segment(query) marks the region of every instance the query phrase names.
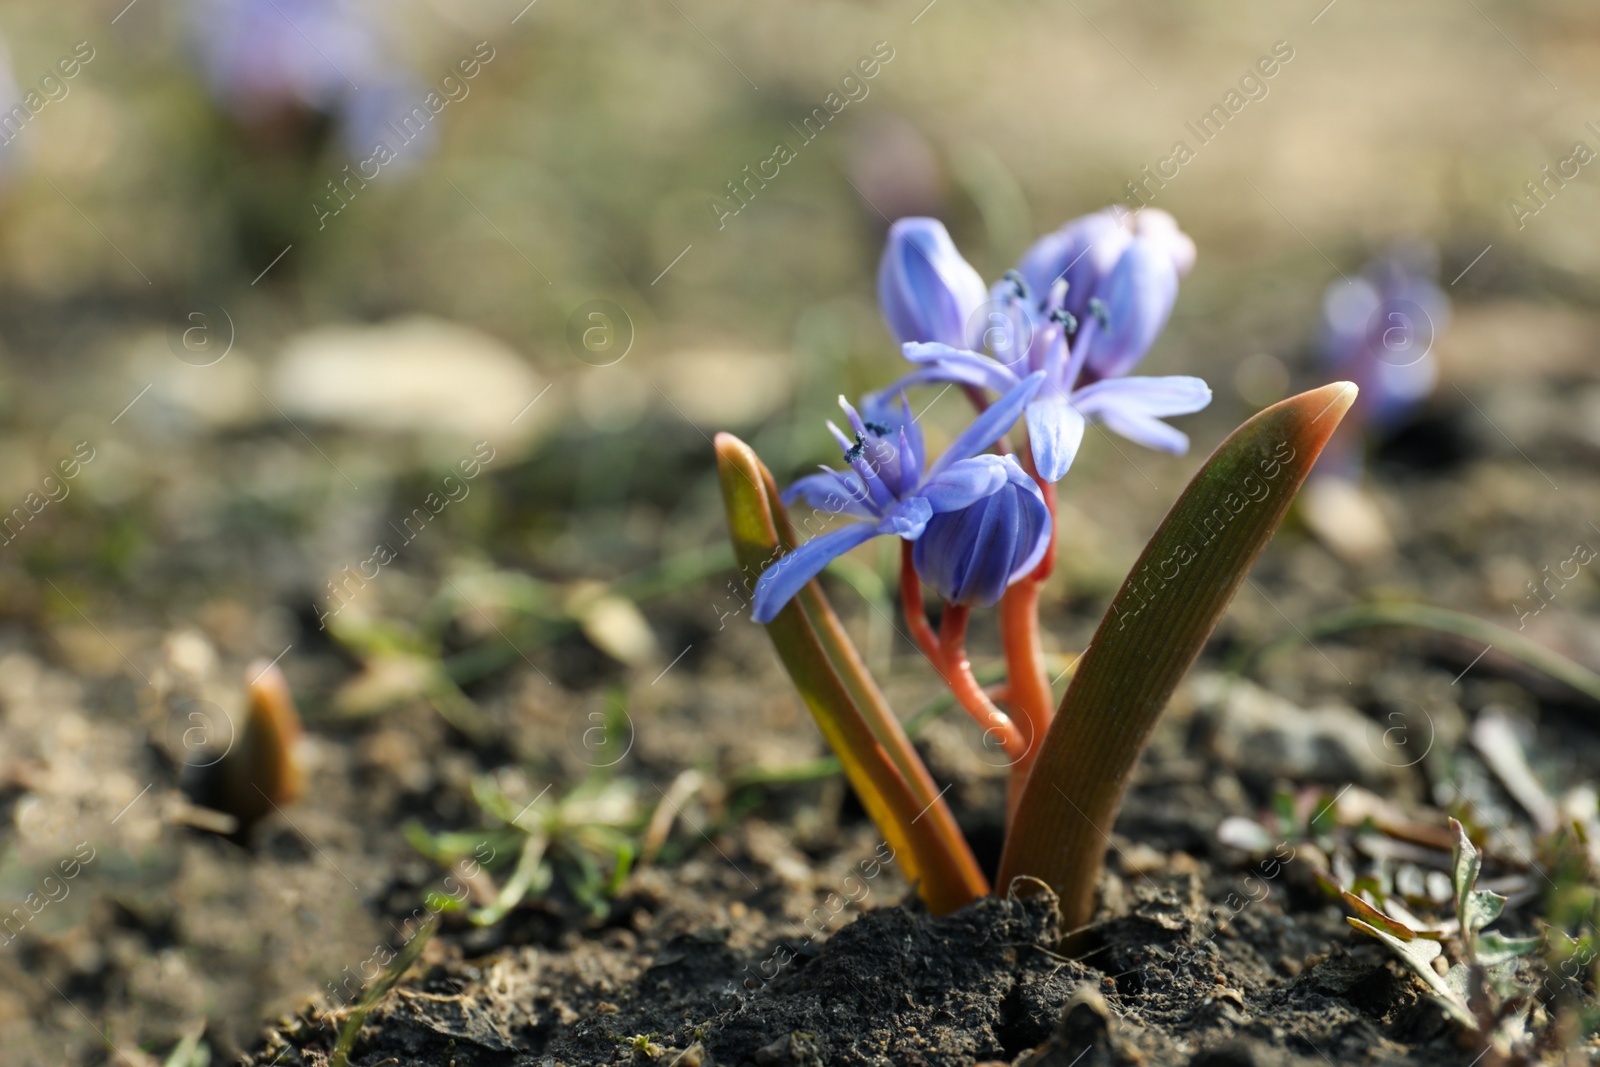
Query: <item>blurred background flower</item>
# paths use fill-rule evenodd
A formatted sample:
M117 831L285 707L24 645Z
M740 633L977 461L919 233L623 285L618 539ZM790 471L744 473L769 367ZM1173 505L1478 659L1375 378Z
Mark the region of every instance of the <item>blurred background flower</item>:
M248 133L272 145L312 140L319 122L335 124L345 150L352 158L364 158L380 136L392 136L387 126L421 102L427 90L407 69L371 12L350 0L188 0L193 44L208 88L219 105ZM437 139L430 129L428 139L411 150L424 153Z
M1328 468L1341 467L1348 473L1359 465L1359 445L1353 440L1391 430L1433 392L1439 376L1435 343L1450 321L1450 302L1436 284L1437 252L1423 242L1397 243L1363 269L1359 276L1329 284L1323 298L1321 351L1330 375L1354 381L1362 391L1340 432L1350 443L1329 458Z
M1450 302L1435 282L1438 254L1428 243L1414 240L1397 242L1365 266L1359 275L1330 283L1324 293L1317 353L1329 377L1354 381L1360 390L1358 398L1323 454L1301 499L1301 512L1310 527L1328 547L1350 562L1361 563L1391 555L1395 539L1383 510L1363 483L1367 456L1404 425L1433 392L1440 376L1436 345L1450 318Z

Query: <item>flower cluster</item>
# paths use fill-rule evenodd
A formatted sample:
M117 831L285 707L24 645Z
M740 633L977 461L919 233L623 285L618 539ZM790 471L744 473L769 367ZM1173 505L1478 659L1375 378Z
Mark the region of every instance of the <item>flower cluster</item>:
M944 227L934 219L906 218L892 226L877 278L883 316L914 369L886 389L863 399L862 413L841 397L850 433L829 423L850 469L828 470L799 479L784 495L786 505L799 500L852 521L797 548L767 570L756 585L753 619L766 623L834 558L877 536L894 535L910 543L915 574L952 605L989 607L1046 559L1054 538L1051 487L1069 471L1090 420L1148 447L1182 454L1188 437L1160 419L1203 409L1212 396L1205 382L1192 376L1128 377L1170 318L1180 277L1194 265L1195 245L1165 212L1106 210L1077 219L1039 241L992 289L958 252ZM905 399L906 389L931 382L960 385L978 408L978 417L944 454L927 465L922 435ZM1018 420L1025 422L1029 446L1019 462L1002 441Z
M917 383L942 382L1002 392L1029 374L1044 372L1045 382L1025 412L1035 470L1045 482L1058 482L1071 467L1090 419L1139 444L1177 454L1187 451L1187 437L1160 419L1201 410L1212 395L1205 381L1190 376L1127 377L1161 332L1175 303L1179 278L1194 265L1195 247L1167 213L1149 208L1133 214L1110 209L1077 219L1035 243L1016 268L986 293L975 271L963 260L940 223L930 219L904 219L894 225L879 274L880 299L890 325L916 369L889 388L893 391Z

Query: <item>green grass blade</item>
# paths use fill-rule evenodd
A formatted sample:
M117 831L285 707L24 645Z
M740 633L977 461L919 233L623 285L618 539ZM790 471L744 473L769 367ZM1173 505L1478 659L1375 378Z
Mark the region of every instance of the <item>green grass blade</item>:
M932 912L950 912L988 891L987 884L952 815L827 602L818 583L812 582L766 626L785 668L841 763L858 795ZM720 479L736 560L751 583L795 543L772 476L747 445L728 434L718 434L716 444Z
M1600 704L1600 674L1508 628L1451 609L1407 602L1384 602L1350 607L1319 616L1301 625L1300 632L1287 635L1262 647L1254 656L1258 664L1306 641L1371 628L1409 628L1460 638L1464 641L1492 647L1497 655L1509 658L1562 684L1595 702Z
M398 952L392 962L365 990L361 999L349 1013L339 1030L335 1047L330 1058L330 1067L347 1067L349 1059L367 1017L419 958L440 924L437 913L430 915Z
M551 875L544 862L549 839L542 831L527 835L512 875L492 903L473 912L469 919L476 926L492 926L500 921L531 892L536 894L548 887Z
M999 884L1002 889L1023 875L1038 878L1057 892L1068 929L1086 924L1093 915L1095 890L1114 818L1137 760L1173 690L1196 658L1253 562L1271 538L1316 459L1357 394L1353 384L1337 383L1290 398L1255 415L1230 436L1200 469L1156 531L1118 593L1081 660L1021 796L1002 860Z

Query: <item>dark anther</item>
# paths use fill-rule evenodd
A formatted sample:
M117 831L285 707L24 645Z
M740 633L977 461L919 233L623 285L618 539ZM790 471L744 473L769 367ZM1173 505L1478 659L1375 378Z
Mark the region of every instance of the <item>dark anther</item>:
M1056 308L1049 313L1051 320L1060 324L1069 336L1073 335L1077 332L1078 326L1077 318L1063 308Z
M845 453L845 457L846 462L852 462L862 456L865 450L866 443L862 434L858 433L855 436L855 444Z
M1102 330L1109 329L1110 325L1108 311L1105 302L1096 296L1088 300L1088 309L1091 315L1095 318Z
M886 436L891 432L891 428L883 424L871 421L865 421L863 424L867 430L877 436L881 437Z
M1030 296L1030 289L1024 277L1017 270L1007 270L1003 276L1003 280L1011 285L1017 298L1026 301Z

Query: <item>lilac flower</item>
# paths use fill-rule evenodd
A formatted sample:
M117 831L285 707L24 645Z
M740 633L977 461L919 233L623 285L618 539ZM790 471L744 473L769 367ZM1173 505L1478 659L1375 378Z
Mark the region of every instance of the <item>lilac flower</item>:
M1120 293L1114 298L1138 312L1134 318L1123 317L1094 342L1086 364L1100 378L1124 375L1148 350L1167 320L1176 297L1178 279L1192 269L1196 256L1194 242L1179 230L1172 215L1154 208L1131 213L1111 208L1076 219L1034 243L1016 268L1028 290L1037 297L1041 314L1058 308L1079 322L1092 316L1096 301L1108 307L1113 301L1110 285L1141 290L1141 294ZM1050 306L1058 282L1066 282L1064 293Z
M1390 426L1434 390L1439 370L1431 350L1436 335L1449 322L1450 301L1432 280L1436 267L1434 252L1425 246L1397 246L1372 263L1354 280L1333 282L1326 291L1323 303L1323 355L1330 369L1355 382L1361 391L1355 414L1376 427Z
M903 344L904 355L920 368L890 387L890 393L916 383L949 382L1005 393L1024 376L1043 371L1046 382L1026 411L1034 463L1041 477L1053 483L1065 475L1075 458L1089 418L1144 446L1180 455L1188 449L1187 436L1159 420L1204 409L1212 395L1203 380L1191 376L1125 377L1158 337L1175 303L1179 276L1193 266L1195 246L1166 213L1147 209L1133 214L1106 211L1080 218L1036 243L992 293L990 321L997 325L979 338L991 352L987 355L948 341Z
M362 79L376 68L376 53L370 30L346 4L333 0L219 0L197 6L196 29L206 78L215 96L239 118L252 122L288 105L317 111L332 112L352 88L351 79Z
M842 528L813 538L776 561L763 572L755 588L752 617L759 623L771 622L788 601L832 560L874 537L891 534L912 542L919 539L937 516L960 511L1004 490L1010 483L1007 462L1001 456L982 453L1010 429L1041 385L1044 375L1034 374L1018 382L982 414L924 471L925 451L921 433L902 396L899 412L888 423L865 419L842 396L839 400L849 419L854 438L828 423L851 468L848 472L829 469L797 480L784 494L785 505L803 499L823 513L847 516L855 520ZM885 409L869 407L869 414L879 414Z
M260 125L305 111L336 117L345 149L358 160L371 155L377 140L413 140L396 125L415 113L429 90L413 76L400 70L385 53L376 25L350 0L197 0L194 6L194 32L206 81L217 100L243 125ZM430 125L422 130L421 153L430 149L437 135Z
M1052 539L1051 514L1038 485L1009 454L1002 458L1006 483L996 492L961 509L932 515L913 549L913 561L919 575L949 603L988 607L999 601L1011 583L1035 570Z
M349 155L358 159L388 160L384 169L405 170L430 153L438 144L439 130L430 108L424 102L429 90L409 76L395 75L386 80L375 80L347 99L341 111L341 138Z
M4 39L0 37L0 115L7 117L14 115L18 107L22 107L25 113L24 94L16 82L9 47ZM18 163L18 150L12 146L22 129L13 130L8 126L0 126L0 184L8 181Z
M988 298L981 276L961 257L944 226L934 218L912 218L899 219L891 228L878 272L878 291L881 308L891 331L901 343L937 342L964 349L969 347L968 334L973 316Z

